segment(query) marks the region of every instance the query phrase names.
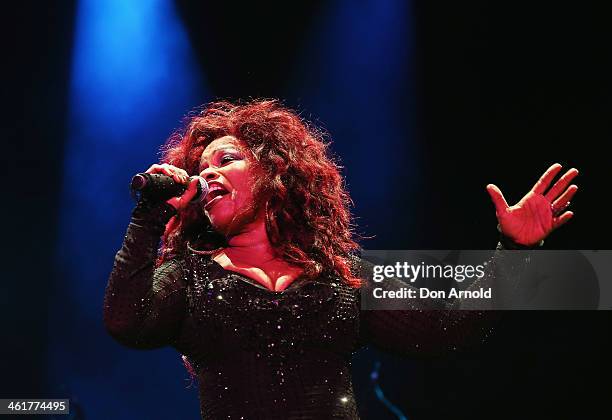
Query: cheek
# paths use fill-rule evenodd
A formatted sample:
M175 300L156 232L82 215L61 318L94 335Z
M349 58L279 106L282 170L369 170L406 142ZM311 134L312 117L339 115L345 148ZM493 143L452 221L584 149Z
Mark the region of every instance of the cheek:
M228 202L226 207L227 211L237 212L242 210L246 208L250 204L252 200L252 194L248 191L242 190L234 194Z
M238 179L234 185L235 190L236 194L234 198L239 202L243 203L252 201L253 197L253 186L251 181L245 174L241 174L242 176Z

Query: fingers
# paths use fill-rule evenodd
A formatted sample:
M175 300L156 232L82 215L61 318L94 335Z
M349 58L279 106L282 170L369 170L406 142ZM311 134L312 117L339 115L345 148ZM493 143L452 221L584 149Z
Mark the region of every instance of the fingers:
M536 183L531 191L538 194L543 194L549 186L552 181L560 171L562 167L560 164L556 163L549 167L548 169Z
M161 164L153 164L145 173L160 173L169 176L173 178L175 182L183 184L189 180L189 174L185 170L169 164L165 163Z
M554 215L562 211L566 207L568 206L570 201L579 188L575 185L571 185L559 198L552 203L552 210Z
M557 198L561 193L565 191L566 188L570 183L579 173L577 169L573 168L565 173L553 186L544 196L551 202Z
M174 197L166 201L169 204L174 207L177 211L182 209L182 205L179 197Z
M567 211L560 216L553 219L553 229L556 229L564 224L568 221L573 217L574 213L570 211Z
M176 208L174 209L180 210L188 206L197 193L197 188L199 180L197 177L193 177L189 182L189 184L187 188L182 195L178 197L174 197L166 201L169 204Z
M199 181L198 177L193 177L189 182L188 188L186 190L180 198L186 202L190 202L194 198L197 193L197 189Z
M496 185L490 184L486 187L496 209L496 213L499 215L501 214L509 207L502 193Z

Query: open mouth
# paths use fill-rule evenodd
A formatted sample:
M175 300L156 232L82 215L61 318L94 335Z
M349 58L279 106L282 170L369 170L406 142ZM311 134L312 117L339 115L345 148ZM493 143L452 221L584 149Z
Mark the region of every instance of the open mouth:
M205 203L204 208L207 209L211 208L215 204L228 194L230 193L218 184L213 184L211 188L205 199Z

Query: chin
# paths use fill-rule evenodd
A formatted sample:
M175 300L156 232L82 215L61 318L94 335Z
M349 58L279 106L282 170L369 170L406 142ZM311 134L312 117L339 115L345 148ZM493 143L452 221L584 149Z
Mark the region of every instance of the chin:
M240 232L248 225L256 219L253 210L247 207L241 208L238 212L234 211L228 211L231 209L224 209L221 207L215 206L212 212L206 213L214 229L227 237Z
M207 214L211 224L216 231L224 235L224 236L228 236L239 232L245 223L244 217L241 217L233 212L223 211L223 209L213 209L216 210Z

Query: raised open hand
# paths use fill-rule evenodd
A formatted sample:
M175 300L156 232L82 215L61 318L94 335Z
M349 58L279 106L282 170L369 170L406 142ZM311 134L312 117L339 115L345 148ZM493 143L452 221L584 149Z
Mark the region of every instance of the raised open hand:
M572 218L573 212L565 210L578 189L576 185L567 186L578 174L578 170L574 168L569 170L546 192L554 178L558 175L563 167L557 163L551 166L536 183L532 189L515 205L509 206L499 188L492 184L487 185L487 190L495 206L497 218L503 234L518 244L531 246L546 238L549 234Z

